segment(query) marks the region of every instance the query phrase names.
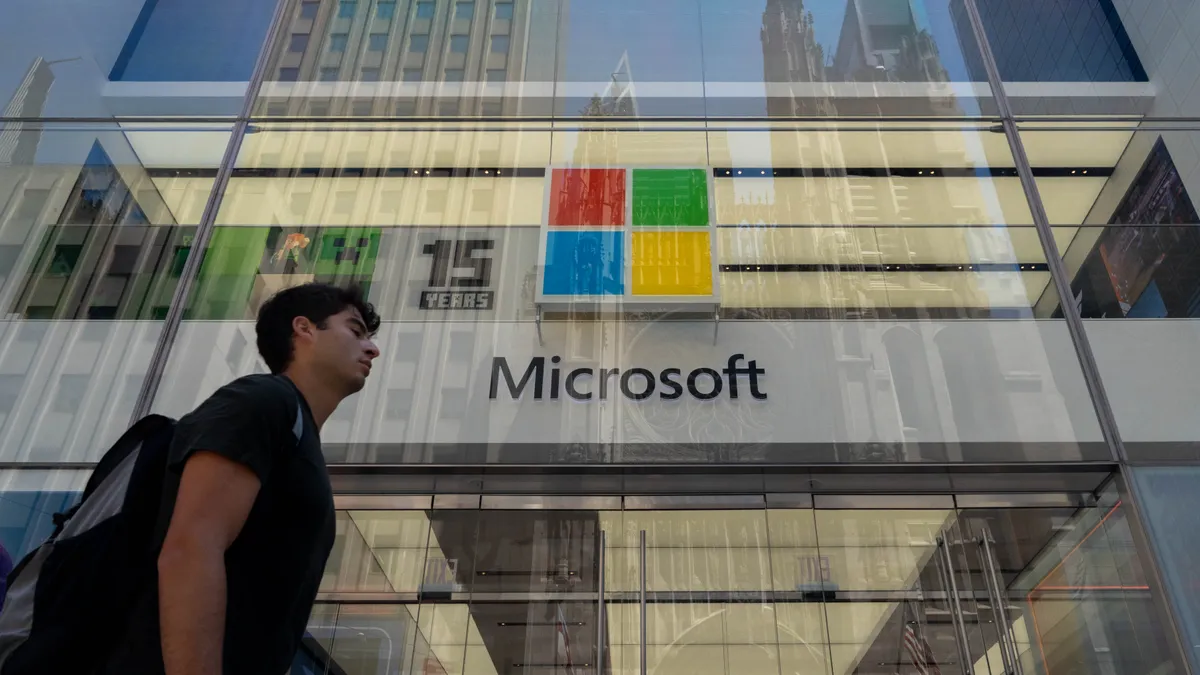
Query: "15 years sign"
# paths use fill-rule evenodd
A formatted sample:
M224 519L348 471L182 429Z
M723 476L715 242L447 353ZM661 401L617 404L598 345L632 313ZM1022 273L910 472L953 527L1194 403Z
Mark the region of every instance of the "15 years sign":
M534 282L537 263L538 231L536 227L510 227L447 227L391 228L384 231L384 238L373 278L372 297L388 320L427 322L462 320L525 320L534 317Z

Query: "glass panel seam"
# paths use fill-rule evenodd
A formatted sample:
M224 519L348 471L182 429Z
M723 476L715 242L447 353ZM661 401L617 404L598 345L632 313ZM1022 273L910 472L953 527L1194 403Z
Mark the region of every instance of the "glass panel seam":
M1120 461L1124 460L1125 454L1113 413L1099 375L1098 368L1079 313L1071 301L1073 296L1065 266L1062 259L1022 141L1019 135L1010 104L975 0L963 0L974 32L1003 127L1045 256L1064 317L1103 436L1113 456Z
M244 96L241 110L232 128L230 137L212 186L193 239L192 247L181 272L179 284L175 291L131 417L131 424L149 413L165 371L166 364L182 321L185 308L198 275L205 248L211 237L226 188L248 127L248 121L259 90L264 80L274 41L279 34L292 0L277 0L275 11L261 47Z
M765 551L767 566L767 578L762 586L771 590L770 601L771 610L770 614L773 624L774 646L776 657L776 672L782 675L782 662L783 656L779 633L779 627L778 604L775 599L776 586L771 533L771 511L769 504L763 511ZM728 630L726 625L725 639L728 643ZM763 600L765 605L767 600L764 596ZM818 553L818 570L820 559Z

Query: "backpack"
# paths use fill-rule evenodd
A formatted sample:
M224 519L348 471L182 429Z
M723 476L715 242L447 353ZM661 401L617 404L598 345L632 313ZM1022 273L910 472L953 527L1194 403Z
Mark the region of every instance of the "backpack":
M175 426L175 419L150 414L134 424L101 458L86 485L80 501L65 513L53 514L54 530L44 543L24 557L8 576L6 601L0 615L0 675L44 675L50 673L91 673L101 665L126 628L136 599L156 570L160 506L170 444Z
M7 594L0 615L0 675L90 674L102 666L128 627L137 601L157 572L157 559L170 517L164 488L170 447L177 421L173 419L151 413L134 424L102 456L86 484L81 500L67 512L53 514L54 530L45 542L25 556L7 577ZM298 397L292 431L298 444L304 431L304 418Z

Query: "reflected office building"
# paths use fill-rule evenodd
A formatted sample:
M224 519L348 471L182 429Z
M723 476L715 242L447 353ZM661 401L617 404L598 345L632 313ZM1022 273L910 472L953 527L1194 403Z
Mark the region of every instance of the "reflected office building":
M383 317L375 374L321 430L338 508L337 540L293 675L1187 675L1200 666L1199 527L1191 516L1200 506L1200 125L1200 5L1162 0L124 0L100 4L0 0L0 514L0 546L18 558L49 534L52 514L74 503L98 455L141 414L182 415L232 378L266 370L255 350L254 315L272 292L312 280L362 286Z

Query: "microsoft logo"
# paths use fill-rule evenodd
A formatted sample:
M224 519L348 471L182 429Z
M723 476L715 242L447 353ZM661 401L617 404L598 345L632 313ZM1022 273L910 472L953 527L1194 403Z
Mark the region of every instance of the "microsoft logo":
M538 301L543 304L586 302L637 304L668 302L672 304L715 303L717 292L713 246L715 239L710 207L710 173L701 168L552 168L547 177L547 199L540 254L542 265L538 288Z

